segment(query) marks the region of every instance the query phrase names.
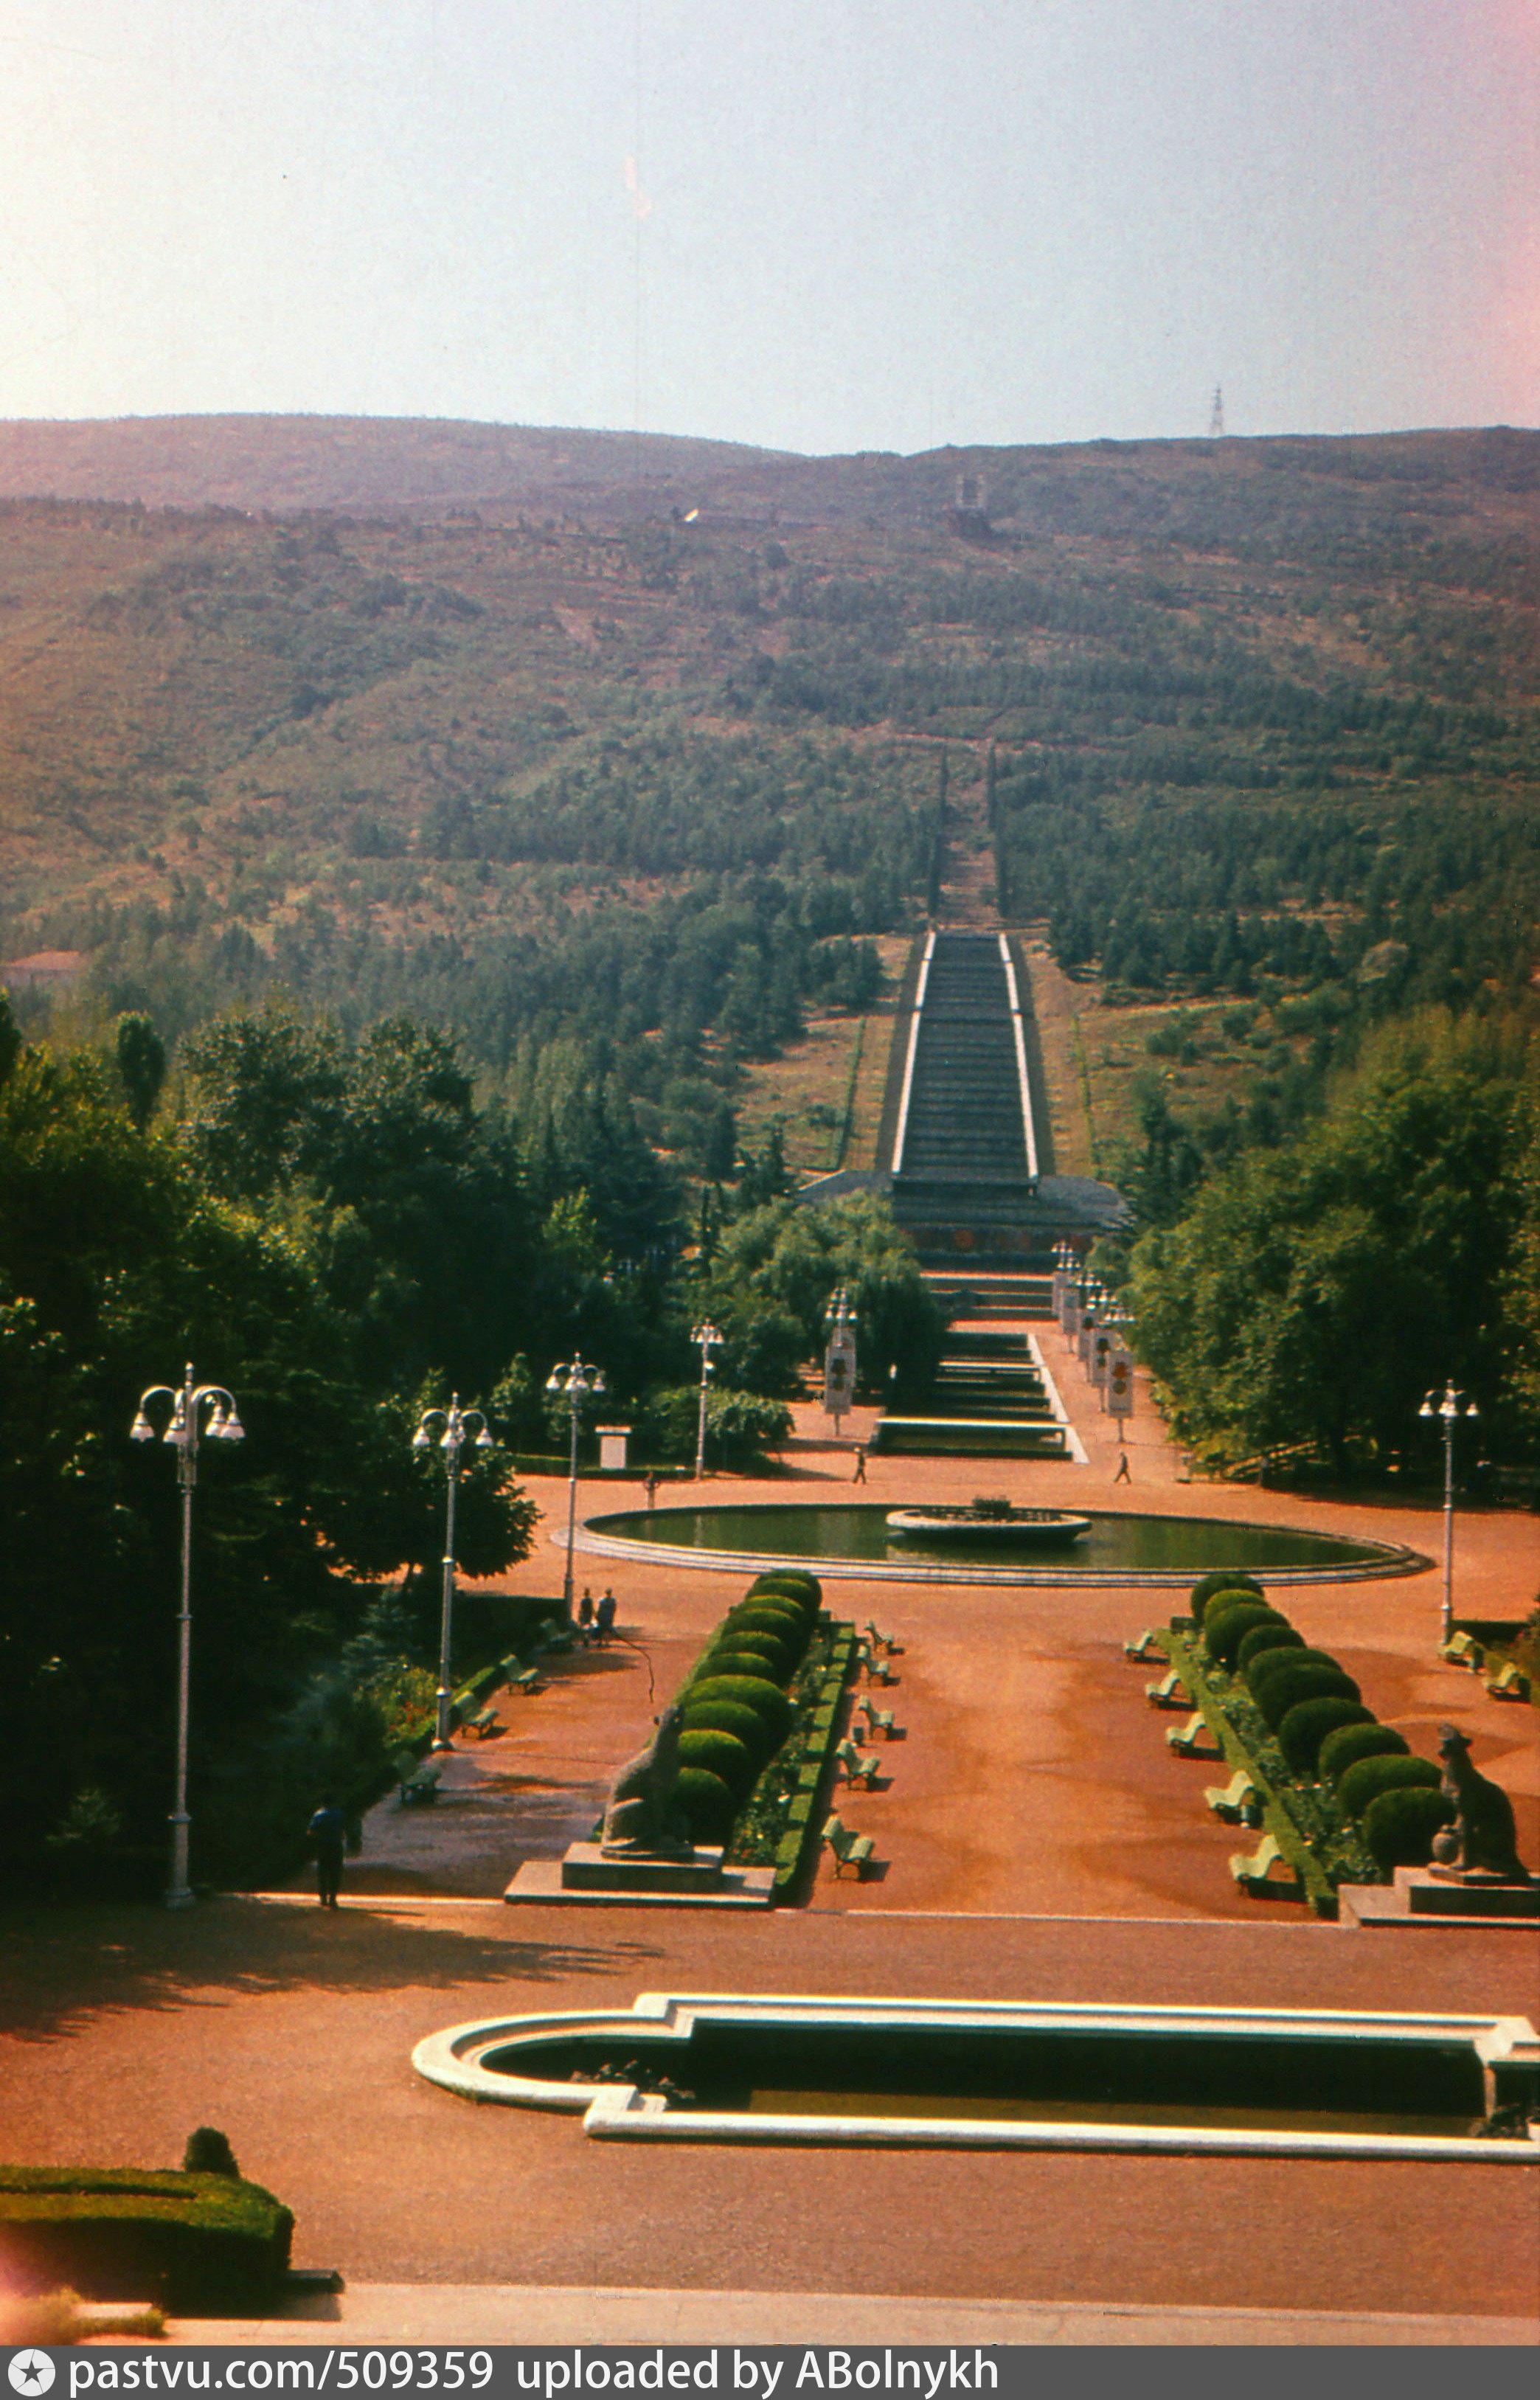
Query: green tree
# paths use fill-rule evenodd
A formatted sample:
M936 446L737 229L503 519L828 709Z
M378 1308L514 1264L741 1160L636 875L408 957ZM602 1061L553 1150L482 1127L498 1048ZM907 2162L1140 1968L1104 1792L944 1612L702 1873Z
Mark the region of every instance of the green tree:
M1323 1121L1283 1152L1247 1153L1206 1184L1177 1226L1146 1234L1133 1251L1132 1287L1139 1348L1161 1380L1181 1439L1233 1454L1308 1438L1322 1440L1341 1466L1355 1447L1397 1452L1415 1438L1417 1408L1426 1389L1451 1376L1492 1411L1503 1397L1509 1431L1518 1437L1526 1402L1504 1373L1512 1347L1505 1300L1526 1258L1524 1159L1535 1083L1535 1054L1520 1033L1430 1014L1371 1041L1357 1070L1336 1088Z

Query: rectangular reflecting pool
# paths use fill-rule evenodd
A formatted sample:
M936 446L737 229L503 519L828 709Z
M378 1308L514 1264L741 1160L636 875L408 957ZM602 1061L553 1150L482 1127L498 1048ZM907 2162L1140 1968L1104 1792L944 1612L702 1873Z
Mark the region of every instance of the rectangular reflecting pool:
M1467 2157L1493 2162L1540 2162L1525 2115L1540 2109L1540 2044L1526 2019L1106 2007L643 1994L627 2012L489 2020L430 2038L415 2054L419 2072L468 2097L583 2112L586 2131L595 2137L1253 2150L1342 2155Z

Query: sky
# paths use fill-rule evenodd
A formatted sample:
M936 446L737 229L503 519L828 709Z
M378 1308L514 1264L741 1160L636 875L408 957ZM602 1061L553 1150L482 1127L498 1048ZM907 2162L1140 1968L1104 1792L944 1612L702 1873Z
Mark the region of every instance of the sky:
M1217 385L1234 435L1540 421L1540 0L0 0L0 418L248 411L458 417L694 434L815 453L1205 433Z

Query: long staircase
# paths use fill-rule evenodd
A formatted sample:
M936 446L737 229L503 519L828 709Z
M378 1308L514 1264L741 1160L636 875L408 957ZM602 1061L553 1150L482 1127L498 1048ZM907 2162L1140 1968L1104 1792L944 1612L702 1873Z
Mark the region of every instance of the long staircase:
M873 1450L892 1453L956 1454L1002 1458L1063 1459L1068 1453L1065 1436L1023 1334L1002 1331L952 1332L923 1415L885 1414L871 1438Z

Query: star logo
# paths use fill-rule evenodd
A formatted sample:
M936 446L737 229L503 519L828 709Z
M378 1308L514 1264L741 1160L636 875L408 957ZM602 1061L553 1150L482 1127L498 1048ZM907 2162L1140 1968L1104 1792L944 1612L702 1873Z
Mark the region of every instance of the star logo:
M49 2392L56 2379L55 2365L47 2352L34 2348L17 2351L8 2362L7 2372L11 2388L27 2400L39 2400Z

